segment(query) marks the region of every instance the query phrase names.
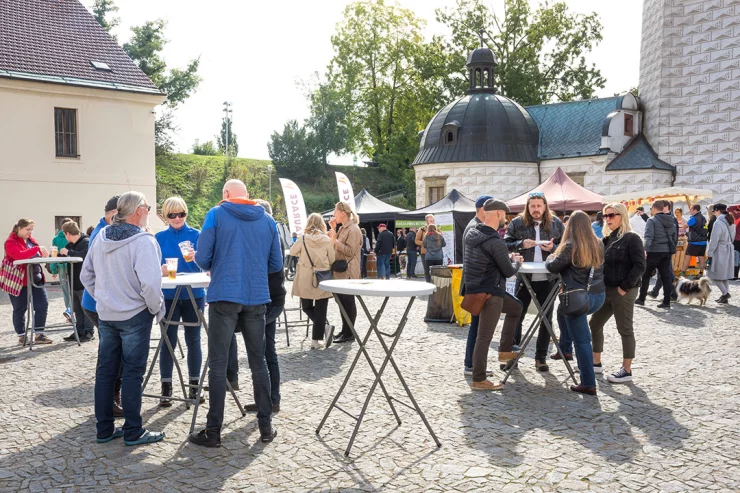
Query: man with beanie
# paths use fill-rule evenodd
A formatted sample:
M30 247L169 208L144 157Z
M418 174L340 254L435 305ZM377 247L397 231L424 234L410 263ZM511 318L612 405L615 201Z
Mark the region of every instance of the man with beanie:
M104 215L90 235L88 245L91 247L95 239L103 228L111 224L112 218L117 214L117 205L120 195L115 195L108 200L104 208ZM84 313L95 327L99 329L99 321L96 306L96 302L86 288L83 292L81 305ZM118 418L123 417L123 411L121 405L122 366L119 369L119 374L114 386L113 413L114 417Z
M472 362L473 352L478 333L479 317L473 314L468 334L464 362L464 375L468 376L472 375ZM476 214L465 228L463 236L463 249L465 244L465 239L469 231L474 228L479 224L483 223L485 219L484 203L489 200L494 198L490 195L479 195L476 200L475 204ZM461 296L464 292L464 284L461 283L460 292ZM492 375L492 371L486 370L488 376Z
M514 360L517 356L512 347L517 325L522 313L522 305L518 300L506 292L506 280L518 271L524 258L516 254L509 254L507 246L503 239L498 235L497 230L504 224L508 207L503 201L490 199L484 203L485 216L483 223L470 230L464 241L465 246L463 275L466 295L485 293L489 295L479 316L479 327L473 354L472 390L500 390L504 385L487 380L487 364L489 347L497 324L502 313L506 314L499 346L499 361L505 365Z

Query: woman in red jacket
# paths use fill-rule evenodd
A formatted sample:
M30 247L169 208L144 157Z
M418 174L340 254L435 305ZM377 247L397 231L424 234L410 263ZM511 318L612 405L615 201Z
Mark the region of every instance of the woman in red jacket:
M32 235L35 223L29 219L19 219L5 243L5 256L12 261L23 260L38 257L48 257L48 252L45 247L40 247ZM45 278L40 265L33 265L32 270L33 282L37 287L33 287L34 323L36 327L44 327L46 323L48 304L47 294L43 286ZM19 344L23 346L25 337L25 318L28 307L27 291L28 287L27 268L23 265L23 287L19 296L9 295L13 310L13 324L16 332L19 337ZM35 344L51 344L52 340L45 336L42 329L36 330L37 334L34 341Z

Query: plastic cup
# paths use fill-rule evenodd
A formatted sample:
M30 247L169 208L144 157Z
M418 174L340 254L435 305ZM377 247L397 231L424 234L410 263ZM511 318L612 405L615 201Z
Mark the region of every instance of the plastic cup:
M166 261L168 275L168 279L172 280L176 279L178 263L178 258L167 258Z
M194 259L194 252L192 243L189 241L183 241L178 244L179 247L185 262L192 262Z
M58 247L54 246L52 246L50 252L50 256L56 258L58 255Z

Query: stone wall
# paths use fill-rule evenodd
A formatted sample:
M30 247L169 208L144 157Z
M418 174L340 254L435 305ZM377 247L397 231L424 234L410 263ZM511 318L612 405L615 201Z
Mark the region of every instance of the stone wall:
M677 167L676 186L707 188L713 191L715 202L740 203L740 0L644 0L643 27L639 90L645 106L645 129L648 138L661 159Z

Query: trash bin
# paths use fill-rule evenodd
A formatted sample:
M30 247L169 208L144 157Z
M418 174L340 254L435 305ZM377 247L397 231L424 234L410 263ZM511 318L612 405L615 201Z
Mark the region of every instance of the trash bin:
M472 317L470 313L462 309L461 305L462 301L462 296L460 296L460 289L462 281L462 275L463 273L462 264L451 264L446 267L450 270L452 278L451 285L451 301L456 322L461 326L466 325L471 323Z
M366 267L367 279L378 279L377 264L377 256L373 251L367 254Z
M443 266L432 266L430 270L430 274L432 282L437 288L435 292L429 295L426 315L424 320L427 322L440 322L449 323L453 318L452 293L452 275L450 270Z

